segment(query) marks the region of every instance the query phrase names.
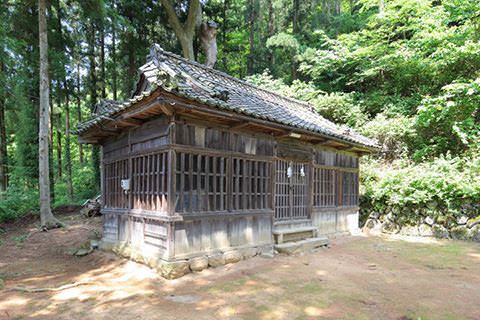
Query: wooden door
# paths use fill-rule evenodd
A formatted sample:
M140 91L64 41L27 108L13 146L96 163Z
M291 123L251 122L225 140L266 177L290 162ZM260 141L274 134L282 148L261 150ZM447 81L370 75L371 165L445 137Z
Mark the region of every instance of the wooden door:
M309 165L307 164L292 161L276 160L275 201L275 220L279 221L286 220L291 220L304 219L308 218L308 193Z

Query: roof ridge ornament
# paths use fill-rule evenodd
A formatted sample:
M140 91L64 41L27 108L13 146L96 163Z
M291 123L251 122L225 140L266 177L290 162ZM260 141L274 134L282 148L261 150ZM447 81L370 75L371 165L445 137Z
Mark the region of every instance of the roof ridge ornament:
M147 62L149 61L153 61L154 63L157 61L161 61L165 60L164 50L163 49L158 43L155 43L151 46L149 54L147 56Z

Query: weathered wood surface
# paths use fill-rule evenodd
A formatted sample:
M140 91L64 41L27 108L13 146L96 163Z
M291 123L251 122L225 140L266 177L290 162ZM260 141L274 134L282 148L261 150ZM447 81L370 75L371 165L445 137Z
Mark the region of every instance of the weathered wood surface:
M248 245L253 246L269 244L273 244L272 233L272 215L261 216L252 216L221 218L215 217L208 219L191 220L184 222L179 222L175 224L175 256L196 255L212 251Z
M105 210L105 240L125 242L144 247L171 258L191 255L223 248L271 243L272 221L309 221L322 228L324 233L343 232L352 224L354 213L341 213L337 206L352 207L358 205L358 159L354 153L323 147L314 148L275 137L238 132L249 128L249 123L230 131L224 128L212 128L200 125L179 123L172 114L170 118L162 117L142 124L106 141L103 150ZM121 179L130 179L130 190L125 193L121 186ZM293 175L287 178L287 171L290 166Z

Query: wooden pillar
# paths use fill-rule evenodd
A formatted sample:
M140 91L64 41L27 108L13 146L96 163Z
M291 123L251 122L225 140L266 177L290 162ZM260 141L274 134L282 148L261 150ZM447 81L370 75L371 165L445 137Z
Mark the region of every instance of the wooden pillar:
M169 138L170 146L167 155L167 182L167 214L172 217L175 213L175 183L176 155L173 146L175 143L175 115L172 115L169 120Z

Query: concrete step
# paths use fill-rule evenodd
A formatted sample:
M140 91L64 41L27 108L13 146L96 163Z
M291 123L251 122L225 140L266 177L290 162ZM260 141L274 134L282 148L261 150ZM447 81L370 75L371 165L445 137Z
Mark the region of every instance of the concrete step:
M294 242L290 242L281 244L276 244L274 247L277 252L289 255L291 255L304 252L308 252L320 247L327 246L327 248L330 244L329 238L322 238L316 237L318 238L310 238L303 240Z
M313 226L305 226L301 227L282 229L274 229L273 233L275 240L275 244L281 244L285 242L289 242L302 240L315 237L317 234L318 228Z

